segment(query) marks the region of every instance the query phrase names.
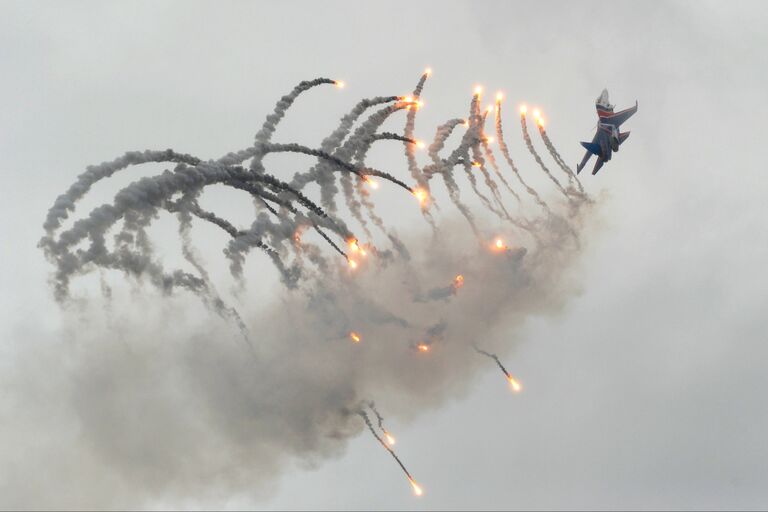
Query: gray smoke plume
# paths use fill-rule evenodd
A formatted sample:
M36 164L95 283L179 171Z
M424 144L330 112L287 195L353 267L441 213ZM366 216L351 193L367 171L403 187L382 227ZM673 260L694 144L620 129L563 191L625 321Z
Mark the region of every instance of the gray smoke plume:
M481 339L491 353L503 355L520 339L522 326L530 316L556 315L574 292L570 273L581 253L572 233L583 233L595 202L573 196L569 205L553 204L551 215L529 219L536 241L530 246L515 232L517 225L489 216L480 200L463 203L453 169L467 165L481 145L482 127L473 120L453 148L445 149L450 133L462 122L454 117L439 127L414 187L398 178L413 179L405 165L390 174L365 165L365 155L374 140L396 139L411 147L408 134L391 137L378 131L384 118L401 112L407 103L389 96L386 116L377 112L360 122L362 106L325 147L315 148L271 139L299 93L330 80L306 81L282 99L260 131L253 146L207 162L170 151L135 153L87 170L48 212L40 246L53 265L52 286L63 310L61 330L49 340L24 347L17 363L0 375L0 389L16 388L23 379L29 392L23 410L0 394L0 435L7 440L0 475L0 505L4 508L134 508L192 502L197 507L215 506L223 496L258 497L282 468L297 461L317 463L342 453L348 440L367 428L388 449L362 407L369 396L386 403L388 417L407 418L446 401L465 389L482 366L466 359L472 340ZM360 190L367 179L378 178L398 192L403 207L430 209L432 193L447 192L460 215L448 212L434 219L437 229L430 238L417 225L394 236L385 218L375 216L395 251L376 250L376 243L355 246L355 231L323 201L308 197L300 180L287 184L267 172L264 157L275 152L309 155L316 171L305 184L318 184L329 175L349 178L363 206L374 201ZM237 280L244 281L253 262L245 257L254 247L274 266L283 284L265 297L240 294L227 305L212 284L214 275L192 244L193 226L210 225L226 236L221 257ZM128 184L110 201L68 219L94 182L143 162L168 163L171 168ZM192 270L166 268L152 242L151 223L164 211L179 219L182 253ZM203 209L197 199L208 187L224 185L263 206L253 219L226 219L216 208ZM109 308L75 288L81 277L93 274L110 290ZM489 231L511 242L501 249L491 247ZM255 264L256 278L247 284L259 286L268 266ZM241 328L247 331L253 350L243 346ZM429 183L439 174L446 191ZM361 334L360 344L349 340L351 331ZM511 220L524 220L507 210Z

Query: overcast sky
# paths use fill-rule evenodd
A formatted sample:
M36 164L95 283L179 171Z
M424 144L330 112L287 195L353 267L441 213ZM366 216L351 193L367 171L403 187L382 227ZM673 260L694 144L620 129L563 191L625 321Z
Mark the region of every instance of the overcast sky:
M428 492L414 499L386 453L366 434L352 439L344 452L312 463L294 459L278 478L256 493L220 501L220 506L279 509L764 508L768 502L768 386L765 320L768 249L764 129L768 83L768 8L764 3L478 2L111 2L0 2L0 244L0 371L8 371L31 337L55 337L62 315L47 284L51 269L37 246L47 208L84 168L134 149L171 147L210 159L248 144L276 99L300 80L323 76L344 79L346 90L314 94L280 136L315 145L352 103L363 96L409 93L425 66L434 68L419 123L427 139L438 121L464 115L474 84L505 91L512 111L519 102L540 105L548 121L548 132L567 161L575 165L595 123L594 100L605 86L619 109L639 101L639 112L625 125L633 135L598 176L583 175L584 187L601 201L573 277L581 290L558 315L530 319L507 364L525 383L525 393L511 396L492 363L454 400L414 417L388 417L401 454ZM510 112L508 136L523 166L534 170ZM400 151L380 156L381 167L406 172ZM24 409L24 391L2 389L6 403ZM396 207L381 208L404 231L410 222ZM185 502L158 500L149 506L197 506L194 491ZM0 466L14 439L0 436ZM116 191L103 189L88 206L108 200ZM272 282L257 293L269 297Z

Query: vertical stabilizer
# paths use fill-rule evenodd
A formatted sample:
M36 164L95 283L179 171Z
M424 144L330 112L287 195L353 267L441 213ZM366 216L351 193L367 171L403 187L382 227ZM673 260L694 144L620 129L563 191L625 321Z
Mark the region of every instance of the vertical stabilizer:
M605 88L597 99L596 102L596 107L600 107L606 109L611 110L615 107L609 101L609 94L607 88Z

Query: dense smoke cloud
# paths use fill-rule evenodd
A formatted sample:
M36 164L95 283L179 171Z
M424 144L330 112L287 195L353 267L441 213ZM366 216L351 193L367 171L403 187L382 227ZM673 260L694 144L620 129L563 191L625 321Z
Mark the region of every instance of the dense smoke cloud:
M580 254L575 233L581 232L595 203L580 193L548 201L526 184L516 166L513 170L526 193L535 199L536 208L528 211L507 179L500 189L493 177L503 177L484 131L486 116L479 111L479 94L473 96L466 124L455 118L439 126L427 152L429 163L419 168L412 131L428 73L422 75L412 97L387 96L360 101L318 149L271 140L296 97L314 86L338 83L327 78L303 82L279 101L250 147L210 162L171 151L130 153L114 161L90 168L55 202L46 219L41 247L54 267L53 294L67 313L60 345L40 347L5 379L30 378L38 408L20 421L31 428L4 434L18 440L2 458L11 462L0 471L0 503L5 506L140 506L167 501L215 502L223 496L258 493L265 483L294 458L318 462L343 451L346 441L368 427L388 451L380 410L385 404L387 416L409 417L454 395L486 361L478 361L472 344L479 340L495 354L504 354L528 316L557 313L572 293L565 276ZM272 302L225 304L197 252L191 225L209 223L230 237L223 250L233 276L245 287L243 271L250 249L256 248L272 262L285 287ZM143 161L175 165L156 176L139 179L118 192L113 202L97 207L66 225L78 202L95 182ZM177 215L184 256L196 272L166 268L149 241L147 228L161 211ZM371 180L399 191L404 205L424 211L426 222L397 237L375 211ZM201 207L197 198L210 185L225 185L250 196L261 208L254 219L234 222ZM109 310L95 298L80 300L71 293L72 280L99 270L151 284L141 290L112 289ZM391 140L406 145L407 167L389 172L370 168L365 160L372 143ZM274 152L297 153L316 158L314 165L285 182L268 173L263 157ZM436 176L440 176L457 211L432 217ZM402 135L378 131L386 119L405 110L406 127ZM458 165L472 184L469 191L484 209L476 214L460 195L464 175L454 173ZM374 234L356 235L370 220L393 250L378 246ZM46 423L59 424L67 442L46 436ZM353 219L347 225L336 198L341 193ZM311 182L320 186L318 202L301 191ZM442 152L456 129L464 130L448 155ZM504 205L504 190L515 200L518 215ZM52 484L50 474L30 471L41 464L57 475ZM324 247L305 239L308 232L318 233ZM386 105L363 119L364 112L373 105ZM508 147L502 146L503 157L513 166ZM375 427L365 407L376 415ZM57 360L57 372L47 375Z

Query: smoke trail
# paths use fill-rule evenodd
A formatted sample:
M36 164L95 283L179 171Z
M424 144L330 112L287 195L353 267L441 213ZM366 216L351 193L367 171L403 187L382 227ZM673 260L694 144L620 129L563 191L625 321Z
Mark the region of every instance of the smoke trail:
M515 392L519 392L522 388L518 381L510 374L501 362L497 355L485 351L472 344L475 351L485 356L494 360L497 365L501 370L512 387Z
M376 131L391 115L406 106L405 102L399 101L398 103L381 109L372 114L334 154L335 157L345 161L355 161L355 168L362 168L365 157L375 138ZM354 217L361 225L370 239L372 235L367 228L367 224L360 209L362 203L356 198L355 189L350 175L341 175L340 180L348 208Z
M319 85L326 84L330 84L337 85L337 81L325 78L318 78L313 80L300 82L289 94L282 97L277 103L272 114L268 115L262 127L255 137L255 145L268 142L271 138L279 123L285 115L286 112L291 106L299 95L308 90Z
M563 187L557 179L552 175L550 171L543 162L533 146L528 130L525 111L522 111L520 117L523 136L527 147L529 151L541 168L555 185L566 197L570 199L568 192Z
M571 183L575 183L578 187L580 193L584 194L583 186L577 176L564 161L550 140L545 130L543 122L539 119L537 123L538 130L544 143L551 155L558 165L567 175Z
M427 179L431 179L435 174L440 174L447 189L451 200L470 225L476 236L480 236L474 217L469 209L461 200L459 188L453 176L453 169L465 156L473 140L473 133L469 130L463 135L461 143L451 154L447 159L442 159L439 154L444 146L445 142L457 125L466 122L460 119L453 119L438 127L433 143L428 147L428 153L433 162L430 166L425 167L423 173ZM427 190L423 190L425 197L429 198Z
M359 168L348 162L343 160L335 155L331 155L320 150L313 149L294 143L289 144L264 144L262 147L265 152L272 153L286 152L299 153L320 158L327 161L339 169L348 173L356 175L361 178L365 176L377 176L398 186L410 192L412 188L390 174L382 171L366 167L364 168Z
M494 172L508 191L512 194L515 199L519 202L522 201L520 197L505 178L501 172L495 157L486 138L482 139L482 145L484 153L490 164Z
M421 170L416 159L414 146L405 146L405 155L407 159L409 171L417 186L423 188L428 192L428 183ZM404 134L406 138L413 139L415 128L415 120L418 107L409 108L407 113ZM423 88L427 79L431 74L430 70L426 70L421 76L412 94L414 99L418 101L420 99Z
M378 97L362 100L347 114L342 118L338 127L327 137L321 143L321 150L330 154L336 151L349 133L356 120L368 109L373 106L398 100L398 96L389 96L387 97ZM335 175L324 163L319 163L304 173L296 173L291 183L292 188L301 189L307 184L315 181L320 185L322 201L330 211L335 211L335 204L332 199L338 190L335 185Z
M470 107L469 128L475 135L473 140L468 149L471 150L473 157L470 164L469 157L469 151L463 155L464 159L463 166L472 186L473 189L486 207L502 219L510 218L508 213L503 205L496 183L494 182L485 168L483 159L480 153L479 146L481 141L485 138L484 131L485 116L480 113L480 94L476 93L472 98ZM490 200L477 190L476 180L472 171L473 167L478 169L483 176L486 185L490 191L496 206L491 205Z
M119 248L119 252L111 253L107 250L104 238L107 231L121 218L137 219L142 215L149 217L172 195L196 190L207 184L224 182L232 178L244 179L251 175L241 168L233 168L212 164L201 164L189 168L180 163L175 172L167 172L153 178L143 178L127 186L116 195L114 204L105 204L91 211L87 217L80 219L68 230L61 233L58 242L46 237L40 243L49 259L56 264L58 269L55 280L57 298L62 299L66 297L69 278L92 262L138 275L146 271L152 273L154 281L169 292L175 285L199 289L202 282L182 272L175 272L170 276L163 275L159 264L152 263L147 255L132 254L124 247ZM87 238L91 240L89 250L75 253L69 249ZM230 233L234 229L216 218L209 219Z
M366 412L359 409L358 413L363 419L370 432L375 438L390 454L395 460L407 477L414 491L417 495L421 495L422 491L410 473L391 447L378 435Z
M531 197L550 215L551 211L548 205L544 202L536 191L524 181L510 154L509 149L504 139L501 112L501 101L497 99L496 106L496 115L495 122L496 134L498 141L500 151L520 183L526 190Z
M198 164L200 160L190 155L177 153L169 149L164 151L129 152L111 162L106 162L96 166L89 166L84 173L77 177L77 181L63 194L58 197L49 211L43 227L47 234L40 242L41 248L53 243L53 234L67 218L70 212L74 211L76 203L86 194L96 182L110 177L117 172L130 166L153 162L163 162L186 163L192 165Z
M201 217L203 212L193 197L186 196L178 201L179 234L182 241L182 253L184 257L197 271L205 283L209 295L212 308L222 316L228 317L234 320L250 349L254 350L248 335L248 330L236 308L226 305L216 290L205 267L200 261L200 257L195 249L191 238L192 214L193 209L197 216Z
M376 416L377 420L378 427L384 435L385 438L388 445L392 446L396 443L396 439L391 434L383 425L384 420L382 416L376 407L374 401L370 401L366 403L368 406Z
M473 168L483 169L481 165L474 160L471 161L478 164L474 165L470 162L468 153L463 160L461 166L464 171L472 189L477 197L479 198L484 206L500 218L504 220L505 216L504 213L491 204L490 199L479 190L477 184L477 180L473 172Z
M474 160L484 177L486 185L490 190L499 209L503 211L506 217L510 218L500 194L498 186L487 170L481 148L488 145L488 138L485 133L485 124L488 112L481 113L479 102L480 98L477 94L477 101L473 103L474 112L472 117L477 120L478 139L476 143L472 145L472 153ZM517 197L514 191L511 192Z

